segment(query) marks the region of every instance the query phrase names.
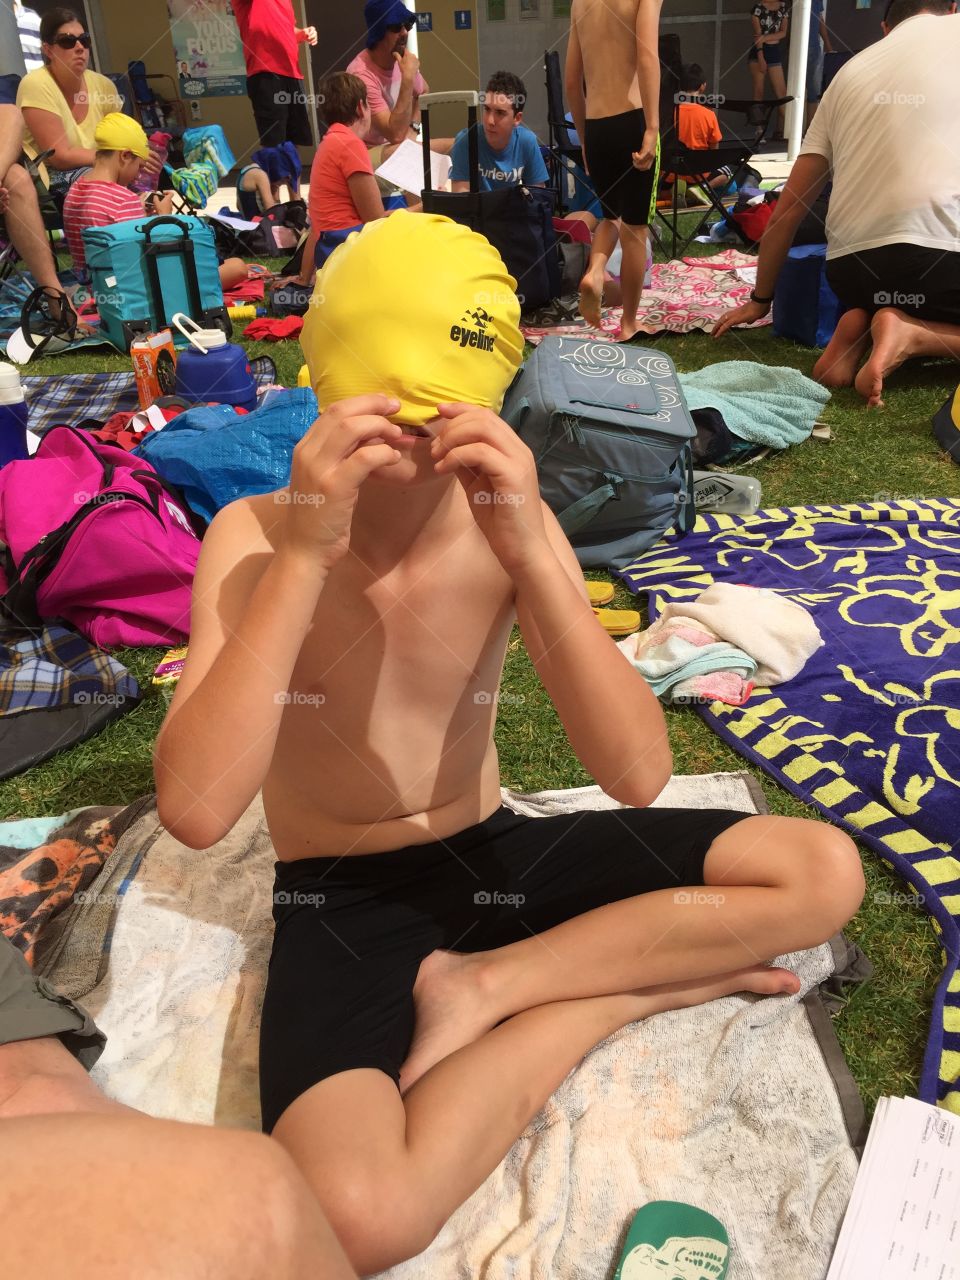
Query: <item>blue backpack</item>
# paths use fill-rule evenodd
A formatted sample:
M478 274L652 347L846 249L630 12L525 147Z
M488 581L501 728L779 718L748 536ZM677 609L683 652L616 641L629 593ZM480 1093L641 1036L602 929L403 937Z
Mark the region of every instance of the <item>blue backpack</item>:
M691 441L697 434L671 359L660 351L630 345L572 337L545 337L522 367L504 399L502 415L534 453L542 498L557 516L583 567L625 568L674 525L686 533L695 520Z
M135 338L169 326L173 315L182 311L206 328L221 327L230 337L231 329L223 299L213 234L208 225L196 217L164 216L144 220L132 219L109 226L86 228L82 234L103 334L116 346L126 352ZM174 330L174 340L181 346L187 341Z

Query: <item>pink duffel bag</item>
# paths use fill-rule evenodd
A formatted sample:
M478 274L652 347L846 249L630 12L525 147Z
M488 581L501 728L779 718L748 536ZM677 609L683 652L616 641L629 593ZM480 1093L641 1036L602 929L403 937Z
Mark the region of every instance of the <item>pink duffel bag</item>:
M44 435L33 458L10 462L0 470L0 538L6 545L0 579L5 619L32 627L47 619L61 618L101 647L175 644L188 636L191 590L201 543L190 514L179 494L165 483L149 463L74 427L55 426Z

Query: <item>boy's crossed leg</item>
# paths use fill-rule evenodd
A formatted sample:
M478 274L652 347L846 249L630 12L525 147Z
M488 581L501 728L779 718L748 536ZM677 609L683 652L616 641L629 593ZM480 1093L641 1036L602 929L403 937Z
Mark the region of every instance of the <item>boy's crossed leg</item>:
M589 1050L615 1030L636 1019L744 989L769 994L797 991L796 977L764 965L776 955L820 944L842 927L858 907L864 889L860 861L852 841L832 826L794 819L749 816L715 837L705 856L702 890L656 890L586 911L536 935L470 956L435 953L422 967L415 990L417 1026L411 1051L402 1072L403 1097L385 1073L368 1069L342 1071L311 1087L286 1109L273 1132L308 1178L356 1268L368 1274L423 1250L457 1206L481 1184L557 1086Z

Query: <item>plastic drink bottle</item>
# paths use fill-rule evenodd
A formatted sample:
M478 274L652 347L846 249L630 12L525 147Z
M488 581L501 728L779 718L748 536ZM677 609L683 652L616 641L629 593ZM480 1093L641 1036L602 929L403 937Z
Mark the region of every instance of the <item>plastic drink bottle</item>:
M761 484L756 478L721 472L694 470L694 499L697 511L707 513L751 513L759 507L761 495Z
M257 387L246 352L241 346L229 342L222 329L204 329L184 313L178 313L172 317L172 323L191 343L179 356L176 367L175 394L192 403L221 403L248 410L255 409L257 401Z
M26 436L28 421L28 408L25 395L21 384L19 371L12 365L0 362L0 467L11 461L27 459L29 455Z

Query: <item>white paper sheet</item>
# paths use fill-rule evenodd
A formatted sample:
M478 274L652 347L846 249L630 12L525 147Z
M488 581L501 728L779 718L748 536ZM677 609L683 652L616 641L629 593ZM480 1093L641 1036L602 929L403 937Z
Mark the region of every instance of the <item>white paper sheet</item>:
M419 195L423 187L423 160L421 144L406 138L388 159L375 171L377 175L394 184L402 190ZM450 157L431 151L431 165L432 183L434 190L444 189L448 182L451 165Z
M251 230L256 228L258 223L244 219L238 215L229 214L221 214L205 211L203 216L226 225L236 230Z

